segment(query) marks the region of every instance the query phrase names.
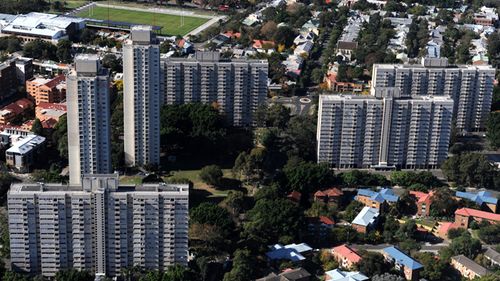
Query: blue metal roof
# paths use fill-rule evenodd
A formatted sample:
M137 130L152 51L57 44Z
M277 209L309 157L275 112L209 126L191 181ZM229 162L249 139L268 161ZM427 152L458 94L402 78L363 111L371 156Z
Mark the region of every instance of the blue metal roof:
M463 192L457 191L455 195L455 196L473 201L479 205L481 205L484 203L492 204L496 204L498 203L498 199L494 197L493 197L491 193L487 191L481 191L477 193Z
M388 188L384 188L377 192L367 189L358 189L358 191L357 195L359 196L359 195L363 196L370 197L370 199L381 203L385 201L391 202L397 202L399 198L398 196L394 194L393 190Z
M384 248L382 251L393 259L395 263L402 265L413 270L423 268L423 265L418 262L401 251L397 248L393 246L389 246L391 247Z

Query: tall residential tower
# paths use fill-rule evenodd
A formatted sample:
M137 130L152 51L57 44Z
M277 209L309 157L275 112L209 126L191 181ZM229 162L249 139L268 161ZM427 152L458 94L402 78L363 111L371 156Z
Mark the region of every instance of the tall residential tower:
M469 132L473 131L484 130L487 117L491 109L492 98L495 75L495 68L488 65L449 65L446 58L422 58L422 64L373 64L372 94L377 88L392 87L399 89L403 97L432 95L430 96L450 96L454 101L454 117L456 121L456 127L459 132Z
M80 184L82 174L99 174L111 172L110 118L109 90L110 84L109 71L101 66L101 63L97 55L80 55L75 58L75 66L71 71L67 77L67 104L68 146L70 177L70 184Z
M160 63L160 56L159 43L150 27L136 26L131 29L131 37L129 41L125 43L123 47L124 115L124 141L125 163L129 166L139 166L159 164L160 156L160 108L162 101L162 88L163 78L161 74Z
M396 88L378 89L376 96L346 95L321 95L319 103L317 141L317 152L318 162L323 162L338 168L408 168L412 169L427 168L438 168L442 162L446 159L451 131L453 100L445 96L415 96L411 98L402 98Z
M198 102L209 104L216 104L220 112L231 125L238 126L253 126L256 119L254 115L258 107L266 102L268 74L268 62L264 60L234 59L233 60L221 58L219 52L197 52L193 58L168 58L164 61L165 67L165 92L164 99L167 104L180 104Z
M8 208L12 270L52 277L60 270L71 268L93 272L98 276L106 275L111 277L119 275L122 270L136 266L143 269L156 270L166 270L168 266L175 264L187 265L188 245L188 185L178 184L164 184L120 185L116 175L87 175L82 178L82 184L77 185L47 184L38 183L34 184L22 183L12 185L8 195Z

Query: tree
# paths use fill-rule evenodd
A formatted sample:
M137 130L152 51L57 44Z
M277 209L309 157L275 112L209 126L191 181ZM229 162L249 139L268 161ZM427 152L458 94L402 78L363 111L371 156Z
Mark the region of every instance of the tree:
M257 124L260 126L271 127L275 127L280 129L284 129L288 123L290 119L290 109L285 107L280 104L273 104L268 107L264 106L259 107L257 113Z
M279 44L283 44L288 48L293 45L293 41L296 36L295 32L291 27L287 26L283 26L278 28L277 29L273 38L275 42Z
M333 182L333 173L326 165L303 161L299 159L293 158L288 161L288 162L283 169L283 171L288 182L288 185L291 190L299 191L304 194L314 191L327 186Z
M385 259L382 254L373 252L367 252L362 258L358 265L358 269L367 276L379 275L385 273L389 271L391 267L391 265L385 261Z
M202 168L199 175L201 180L207 184L213 186L217 186L221 184L222 176L223 178L223 173L220 167L216 165L210 165Z
M318 84L322 83L324 78L324 74L321 68L314 68L311 73L311 77L312 81L316 84Z
M449 158L443 163L442 168L443 172L448 179L455 182L458 185L464 185L484 188L499 189L498 181L500 172L494 167L490 163L485 155L476 153L464 153L460 155L455 155Z
M343 215L344 220L348 221L352 221L362 209L364 206L364 204L358 201L353 200L347 207Z
M164 273L161 281L194 281L199 279L195 278L189 268L186 267L178 264L168 267L167 271L165 272Z
M107 54L103 57L102 62L103 66L110 69L113 72L123 72L123 67L121 61L113 54Z
M458 206L456 201L453 198L453 194L449 189L445 188L440 188L442 189L437 189L434 193L432 197L432 207L430 210L430 215L434 217L452 217L454 213Z
M414 220L409 220L402 224L399 229L396 233L396 237L401 241L409 239L415 239L417 235L417 226Z
M66 39L65 39L58 41L57 46L56 55L59 60L59 61L67 63L71 61L72 59L71 50L72 46L72 42Z
M239 191L235 191L231 190L223 201L222 204L234 217L238 216L240 212L244 210L245 196L243 192Z
M376 174L372 174L368 172L364 171L356 170L351 171L342 173L340 175L344 184L351 187L363 186L384 186L390 183L385 176Z
M54 126L54 130L52 134L52 139L53 143L57 144L57 148L59 152L60 158L61 156L64 160L68 158L68 146L67 125L67 119L66 114L59 119L58 123Z
M267 21L261 28L261 33L265 38L270 39L275 35L278 29L277 24L273 21Z
M224 277L223 281L248 281L253 280L252 275L254 267L254 263L252 260L252 255L249 250L243 249L237 249L234 254L233 265L231 271L227 272Z
M56 56L57 47L50 43L42 40L41 39L37 39L37 40L32 41L25 44L23 48L23 56L28 57L30 57L36 59L42 59L57 60L57 54Z
M500 112L491 112L489 116L486 126L486 136L488 140L491 147L495 149L496 149L500 148Z
M301 115L299 116L295 116L291 118L285 131L285 146L284 150L286 151L289 158L293 157L297 157L307 161L311 161L316 162L316 119L311 116L306 115L306 116Z
M258 242L265 245L277 242L281 236L285 234L290 235L297 236L302 224L302 216L301 211L295 204L288 200L284 199L262 199L257 201L255 205L251 210L247 212L247 220L243 226L245 236Z
M43 133L43 127L41 122L37 117L33 123L31 130L34 134L38 135L42 135Z
M417 260L423 265L423 269L420 274L420 277L430 281L435 281L446 280L445 277L450 269L448 263L444 260L436 258L433 253L424 252L414 253L413 257Z
M384 241L387 243L392 243L396 241L396 232L399 230L400 226L399 222L393 217L392 216L388 216L386 217L385 217L383 233Z
M228 211L214 204L205 202L192 209L190 212L190 218L191 222L201 224L207 224L216 226L220 228L225 234L229 233L233 230L234 224L230 218Z
M94 276L89 272L85 270L69 269L64 269L66 270L61 270L56 273L55 279L59 281L90 281L94 280Z
M481 227L479 228L478 233L479 238L488 244L499 244L500 242L500 225L496 224L492 224L487 226Z
M450 239L454 239L461 236L464 232L467 232L467 230L462 228L452 228L448 230L447 237Z
M95 31L91 29L87 28L85 28L81 31L80 35L80 39L81 43L85 44L89 44L92 43L97 36Z
M482 248L481 243L479 240L472 238L468 232L464 232L460 237L453 239L449 247L451 251L452 251L454 255L459 255L461 254L466 256L471 259L473 259L480 253Z

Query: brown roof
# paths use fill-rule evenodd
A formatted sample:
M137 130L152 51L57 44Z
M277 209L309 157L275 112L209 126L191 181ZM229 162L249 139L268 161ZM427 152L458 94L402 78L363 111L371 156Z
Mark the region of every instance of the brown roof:
M354 50L357 48L358 43L356 42L339 41L337 44L337 49L341 49Z
M490 272L485 268L463 255L460 255L452 257L452 260L454 260L458 263L480 276L484 276Z

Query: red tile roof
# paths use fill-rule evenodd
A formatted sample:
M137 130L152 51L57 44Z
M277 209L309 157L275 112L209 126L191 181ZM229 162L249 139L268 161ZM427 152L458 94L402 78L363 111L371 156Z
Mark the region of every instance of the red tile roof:
M333 248L332 251L333 252L337 253L342 256L346 258L353 263L357 263L363 258L355 252L355 251L346 245L345 244Z
M414 195L418 200L419 203L424 202L425 202L431 198L433 194L432 190L430 193L426 193L418 191L410 191L410 194Z
M332 188L322 191L318 191L313 195L316 197L321 197L325 196L332 197L338 197L343 195L343 193L340 189L336 188Z
M50 109L60 111L67 111L67 108L66 104L56 103L41 102L37 105L37 109Z
M438 229L439 236L443 238L447 237L447 235L450 229L458 228L459 227L452 222L443 222Z
M319 219L323 224L329 225L333 225L335 224L333 220L325 216L320 216Z
M496 214L488 212L473 209L467 208L462 208L455 211L455 215L468 216L470 216L493 221L499 221L500 223L500 214Z

